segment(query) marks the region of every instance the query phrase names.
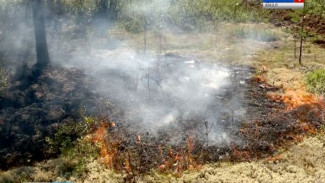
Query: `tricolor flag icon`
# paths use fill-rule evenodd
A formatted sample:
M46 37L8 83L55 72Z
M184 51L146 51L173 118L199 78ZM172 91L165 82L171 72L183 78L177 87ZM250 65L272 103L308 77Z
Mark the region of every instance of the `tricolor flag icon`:
M263 0L263 8L268 9L303 9L304 7L304 0Z

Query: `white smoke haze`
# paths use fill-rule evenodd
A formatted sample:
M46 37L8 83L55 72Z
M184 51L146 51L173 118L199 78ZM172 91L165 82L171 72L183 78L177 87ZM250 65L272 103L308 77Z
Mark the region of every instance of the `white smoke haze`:
M126 41L115 40L109 37L101 38L91 37L95 34L82 37L68 35L71 20L61 20L61 30L56 34L52 34L58 31L48 24L47 30L51 61L53 65L60 65L67 68L76 68L84 71L86 75L96 81L93 90L105 99L111 101L117 107L124 110L128 123L133 124L130 128L141 133L148 132L154 136L162 130L174 129L179 134L174 136L174 143L178 142L183 137L182 130L178 125L188 122L195 124L191 130L198 138L205 139L205 134L209 131L209 145L226 145L235 141L239 142L234 133L238 128L239 124L245 113L241 103L243 92L238 90L238 94L228 98L224 98L233 82L234 73L230 68L226 68L217 64L207 63L190 58L180 58L176 56L160 55L155 54L155 50L149 50L146 55L140 54L134 49L128 46ZM129 10L150 17L153 11L157 12L164 16L170 6L170 1L160 0L155 0L150 3L130 3ZM15 33L23 37L2 42L15 44L18 50L30 49L34 47L32 42L27 44L24 38L33 42L32 30L27 26L30 22L16 28ZM94 29L102 22L96 22ZM231 113L233 119L227 118ZM102 25L108 25L105 20ZM206 122L208 128L204 127Z
M150 16L153 15L154 11L156 13L160 13L163 15L167 13L168 9L170 6L170 0L152 0L150 1L135 1L128 4L128 10L132 13L142 14L146 16Z
M114 50L92 50L92 56L87 59L73 58L66 64L83 70L90 76L94 78L98 81L95 90L105 97L113 101L133 115L130 120L142 118L143 130L153 133L158 129L175 121L180 116L185 119L190 116L201 115L205 113L213 102L218 94L222 94L222 89L226 87L230 84L230 71L215 64L207 64L191 60L182 60L178 61L173 58L168 58L158 61L155 56L148 56L138 55L134 50L122 47Z

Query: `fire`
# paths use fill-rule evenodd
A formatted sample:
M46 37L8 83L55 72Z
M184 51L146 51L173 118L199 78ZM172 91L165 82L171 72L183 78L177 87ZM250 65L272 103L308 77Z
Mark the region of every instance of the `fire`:
M300 90L286 90L285 94L283 95L270 95L270 97L276 101L283 101L286 105L286 110L291 110L303 105L320 105L325 110L324 99L318 97L307 92L302 89L298 89Z
M191 170L200 169L201 167L195 160L191 154L194 149L194 136L190 136L187 140L187 148L186 150L182 150L175 152L172 151L172 149L169 149L168 155L169 157L162 164L158 166L158 170L163 171L169 170L173 170L177 174L175 175L181 176L182 172L186 170ZM159 149L162 155L162 153L160 147L159 148Z
M270 97L274 100L278 102L284 102L286 106L285 112L296 111L295 114L298 120L297 121L298 125L303 132L308 132L312 134L316 134L317 131L314 125L310 124L313 120L311 117L315 117L320 119L324 119L325 117L325 102L323 98L322 97L318 97L310 93L309 93L302 89L298 89L300 90L286 90L285 94L283 95L270 95Z
M98 144L99 146L100 151L100 155L103 160L105 164L108 168L112 168L113 166L113 160L117 153L117 148L114 144L110 144L106 141L108 133L108 130L109 126L113 126L111 125L115 123L111 123L109 124L102 122L97 129L92 135L92 141Z
M141 163L141 153L143 153L142 148L148 148L146 141L142 141L140 134L135 135L135 140L137 148L130 147L130 150L119 150L119 147L121 147L121 142L118 137L119 134L114 133L115 123L111 122L108 122L108 120L101 120L93 133L87 135L87 139L97 144L99 148L99 152L100 158L107 167L107 168L116 170L117 171L124 171L131 175L135 172L140 171L139 166L144 166ZM158 145L157 148L156 161L161 161L162 163L158 166L158 170L163 171L172 171L177 176L181 176L185 170L195 170L201 167L195 160L192 154L195 147L194 142L194 136L189 136L186 142L186 146L184 148L178 147L175 148L171 147L163 148L163 145ZM137 149L138 151L133 151ZM139 152L139 153L134 153L135 152Z
M311 105L318 104L324 102L321 98L316 97L316 96L304 91L300 89L300 90L293 91L295 90L290 90L286 91L286 93L282 98L285 104L287 104L287 110L290 110L298 107L299 106L307 104L307 105Z

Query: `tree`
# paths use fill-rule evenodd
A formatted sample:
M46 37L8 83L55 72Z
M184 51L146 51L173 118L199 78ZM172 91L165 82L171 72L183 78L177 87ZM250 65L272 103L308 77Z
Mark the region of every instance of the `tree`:
M112 20L116 20L118 12L117 9L117 0L110 0L109 11L110 17Z
M300 40L299 55L299 63L302 67L303 64L302 63L303 45L303 42L305 38L306 38L308 34L304 29L305 24L306 8L305 9L301 11L297 10L291 13L290 12L291 18L291 22L292 20L295 24L299 25L300 28L296 27L295 31L295 35L299 35ZM296 36L294 36L294 55L296 59Z
M36 69L42 69L50 64L50 60L48 52L47 40L46 36L44 14L44 9L43 0L32 0L32 6L33 16L34 28L35 36L36 48L37 60Z
M305 17L305 16L304 14L301 22L300 40L300 44L299 59L299 64L302 65L302 59L303 43L304 38L305 40L306 35L304 31Z
M108 0L99 0L97 3L98 10L97 11L97 17L104 18L108 16Z
M105 18L109 17L112 20L116 20L117 16L117 5L118 1L116 0L99 0L97 3L97 8L98 8L96 16L100 18Z

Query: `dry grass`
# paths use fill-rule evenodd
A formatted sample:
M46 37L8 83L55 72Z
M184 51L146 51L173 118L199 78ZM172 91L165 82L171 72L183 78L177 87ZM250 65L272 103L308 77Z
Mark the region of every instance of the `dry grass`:
M252 64L260 67L263 65L267 68L267 72L266 77L270 83L274 83L275 85L282 86L286 89L300 89L305 87L304 78L307 72L311 71L325 67L325 49L319 46L314 44L309 40L304 43L303 50L303 55L302 59L303 63L303 66L299 66L298 59L294 57L294 41L292 37L289 37L279 43L276 48L260 51ZM299 55L299 48L297 48L297 58ZM299 46L297 41L297 47Z
M281 37L286 34L268 24L242 24L220 23L214 31L210 32L181 32L177 33L169 31L157 32L147 32L147 53L151 53L156 54L157 51L161 49L162 53L172 53L200 60L203 60L213 62L218 62L222 64L250 64L255 54L260 51L278 42L279 41L271 42L266 42L256 39L252 36L239 38L232 33L242 29L249 30L253 30L257 35L262 35L266 32L263 30L271 30L272 33ZM137 50L141 53L144 49L144 33L137 34L133 34L117 31L111 31L111 36L127 40L127 45Z
M214 32L190 33L182 33L176 34L170 31L156 32L147 32L147 53L156 54L159 50L163 53L172 53L195 59L213 62L217 62L225 65L234 64L250 65L254 66L258 69L266 69L266 73L265 77L268 79L269 83L289 89L296 89L303 88L305 74L309 71L320 69L325 67L325 49L312 43L312 37L304 42L303 49L303 67L299 65L298 61L299 51L299 40L296 40L296 59L294 56L294 38L286 31L268 24L242 24L220 23ZM278 36L280 39L273 42L265 42L255 39L247 38L234 35L238 30L266 30ZM111 33L115 37L127 40L127 45L138 50L141 54L144 48L144 34L129 34L116 31Z
M260 182L281 183L286 182L290 183L297 182L322 182L325 178L325 138L323 134L318 136L308 138L298 144L293 146L286 151L281 151L273 156L256 162L235 163L237 164L226 162L208 165L199 171L187 171L179 178L154 171L144 177L137 179L137 182ZM104 165L94 161L87 165L87 172L81 177L71 177L67 178L65 174L59 174L65 161L61 159L57 159L37 164L33 167L23 167L9 171L0 174L0 182L18 182L27 180L30 181L73 181L77 183L86 182L109 182L114 183L123 182L123 175L117 174L107 169Z
M206 166L199 172L188 172L178 179L154 173L143 180L144 183L149 181L154 182L268 182L272 183L281 182L322 182L325 177L325 140L324 136L320 136L316 137L308 138L301 143L292 147L287 152L276 154L273 158L269 158L256 162L232 164L230 163L222 163Z

